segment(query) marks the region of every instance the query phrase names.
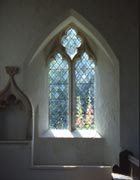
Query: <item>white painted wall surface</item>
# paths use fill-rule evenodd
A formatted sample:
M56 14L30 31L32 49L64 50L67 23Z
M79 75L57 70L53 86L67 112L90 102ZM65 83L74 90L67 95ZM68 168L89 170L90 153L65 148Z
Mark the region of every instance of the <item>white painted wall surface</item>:
M138 0L131 1L131 0L118 1L110 0L105 1L99 0L98 1L92 0L80 1L82 0L72 0L68 1L64 0L42 0L38 1L34 0L25 1L19 0L1 0L0 3L0 89L4 88L8 79L6 74L4 71L4 67L8 65L13 65L20 66L21 70L20 74L16 78L18 84L24 91L23 63L29 61L33 53L38 47L50 31L50 26L52 27L57 22L63 20L63 16L68 12L70 8L74 9L88 20L102 35L107 41L119 60L120 68L120 134L121 148L126 149L127 148L133 152L135 156L139 156L139 98L139 88L138 84L139 78L139 63L138 26ZM103 180L104 173L109 173L108 170L98 173L94 173L92 169L80 169L69 171L59 170L33 170L29 169L30 153L30 148L27 146L18 146L18 148L12 145L0 145L0 177L2 180L37 179L46 179L50 180L57 179L63 179L67 180L72 179L84 180L87 179ZM115 148L115 141L110 144L114 144L114 150ZM107 159L111 158L107 155Z

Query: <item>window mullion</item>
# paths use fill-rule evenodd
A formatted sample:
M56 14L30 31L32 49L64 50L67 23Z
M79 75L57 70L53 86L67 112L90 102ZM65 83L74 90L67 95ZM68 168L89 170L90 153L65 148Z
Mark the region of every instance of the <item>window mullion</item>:
M72 86L71 82L72 76L72 68L70 60L69 62L69 130L72 131L72 104L71 106L72 102L72 97L71 99L72 95Z
M74 124L74 92L75 94L74 89L74 61L71 61L71 66L70 67L71 71L70 74L71 72L70 77L70 85L71 89L70 94L70 108L71 106L70 110L71 108L70 114L71 118L70 121L71 125L70 128L71 126L71 131L73 131L75 129Z

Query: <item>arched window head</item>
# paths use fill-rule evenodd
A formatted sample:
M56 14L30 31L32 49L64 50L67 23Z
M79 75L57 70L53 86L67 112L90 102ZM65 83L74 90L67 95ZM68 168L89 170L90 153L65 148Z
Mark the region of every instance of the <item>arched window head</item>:
M77 28L69 27L59 34L53 42L58 44L51 45L57 49L53 51L51 49L51 55L48 60L48 87L49 91L48 100L48 108L49 112L48 119L49 123L48 128L53 129L68 129L72 130L77 129L95 129L95 67L94 56L90 50L85 37L84 34L77 30Z

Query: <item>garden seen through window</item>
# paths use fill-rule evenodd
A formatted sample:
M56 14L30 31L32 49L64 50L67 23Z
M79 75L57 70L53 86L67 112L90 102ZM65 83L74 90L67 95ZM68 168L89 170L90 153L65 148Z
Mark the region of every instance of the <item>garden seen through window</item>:
M93 58L91 54L85 47L85 41L84 37L79 35L77 31L73 28L69 28L61 38L59 44L64 52L60 51L54 53L49 62L48 80L49 94L48 98L49 112L49 129L71 129L72 126L75 129L95 129L95 64Z

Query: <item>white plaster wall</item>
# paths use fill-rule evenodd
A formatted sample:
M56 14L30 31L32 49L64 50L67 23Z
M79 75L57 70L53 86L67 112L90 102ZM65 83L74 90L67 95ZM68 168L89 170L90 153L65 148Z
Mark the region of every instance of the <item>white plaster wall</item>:
M46 95L47 91L46 87L47 79L46 63L44 54L43 53L39 53L32 63L30 65L24 66L24 85L24 89L30 98L33 106L34 112L34 116L35 120L37 117L37 123L36 125L38 126L36 130L36 134L40 135L39 136L46 131L47 127L47 120L46 122L47 114L47 97ZM35 113L38 111L38 114ZM40 128L40 132L39 130Z
M59 169L35 169L31 167L30 160L30 156L31 154L30 149L31 145L29 144L20 144L22 145L16 144L11 144L9 145L0 145L0 154L3 154L3 156L0 156L0 179L3 180L54 180L82 180L86 180L84 179L93 180L111 180L111 168L109 167L89 167L83 168L84 167L74 168L67 169L69 168Z
M11 65L19 65L21 68L21 74L16 78L19 85L24 90L24 84L22 70L24 61L29 62L32 52L38 47L49 31L49 26L61 19L63 20L63 15L68 11L69 7L74 9L85 17L103 36L107 41L115 53L119 60L120 66L120 113L121 111L120 120L120 132L121 148L123 149L127 148L133 152L138 158L139 154L139 97L139 63L138 24L138 0L128 0L120 1L108 0L104 1L100 0L97 1L93 0L79 1L81 0L73 0L69 1L63 0L42 0L38 1L34 0L25 1L19 0L1 0L0 3L0 90L4 87L7 81L7 76L4 72L4 66ZM69 177L73 178L77 176L73 172L66 175L64 171L56 172L56 177L53 172L48 171L44 173L40 170L39 173L28 170L26 162L19 170L19 174L15 171L19 165L18 162L18 158L17 153L14 157L16 161L14 161L15 169L10 171L11 164L9 160L12 156L11 152L17 152L14 147L12 149L7 145L5 149L2 144L0 158L5 157L4 162L0 163L0 172L3 179L14 179L19 179L19 175L24 169L26 173L23 174L22 179L38 179L40 175L54 180L60 172L60 178L61 180L63 175L67 178ZM86 177L80 173L87 171L86 170L78 172L81 174L80 179L87 179L87 175L92 173L90 169L86 174ZM23 160L30 157L26 154L20 160L21 167ZM12 172L8 175L7 171ZM24 149L22 147L20 152Z
M52 165L57 166L64 166L62 165L69 166L90 166L88 165L97 166L104 166L104 143L103 139L96 139L92 138L88 139L84 138L46 138L39 138L35 140L34 151L34 156L33 160L35 165L44 165L48 166L48 167Z
M119 68L117 62L113 61L109 61L111 60L105 55L106 54L99 49L98 48L97 55L98 59L97 63L96 74L96 118L97 128L102 137L104 137L105 142L104 153L104 162L111 165L113 163L118 162L118 155L120 151L120 119L119 94Z

